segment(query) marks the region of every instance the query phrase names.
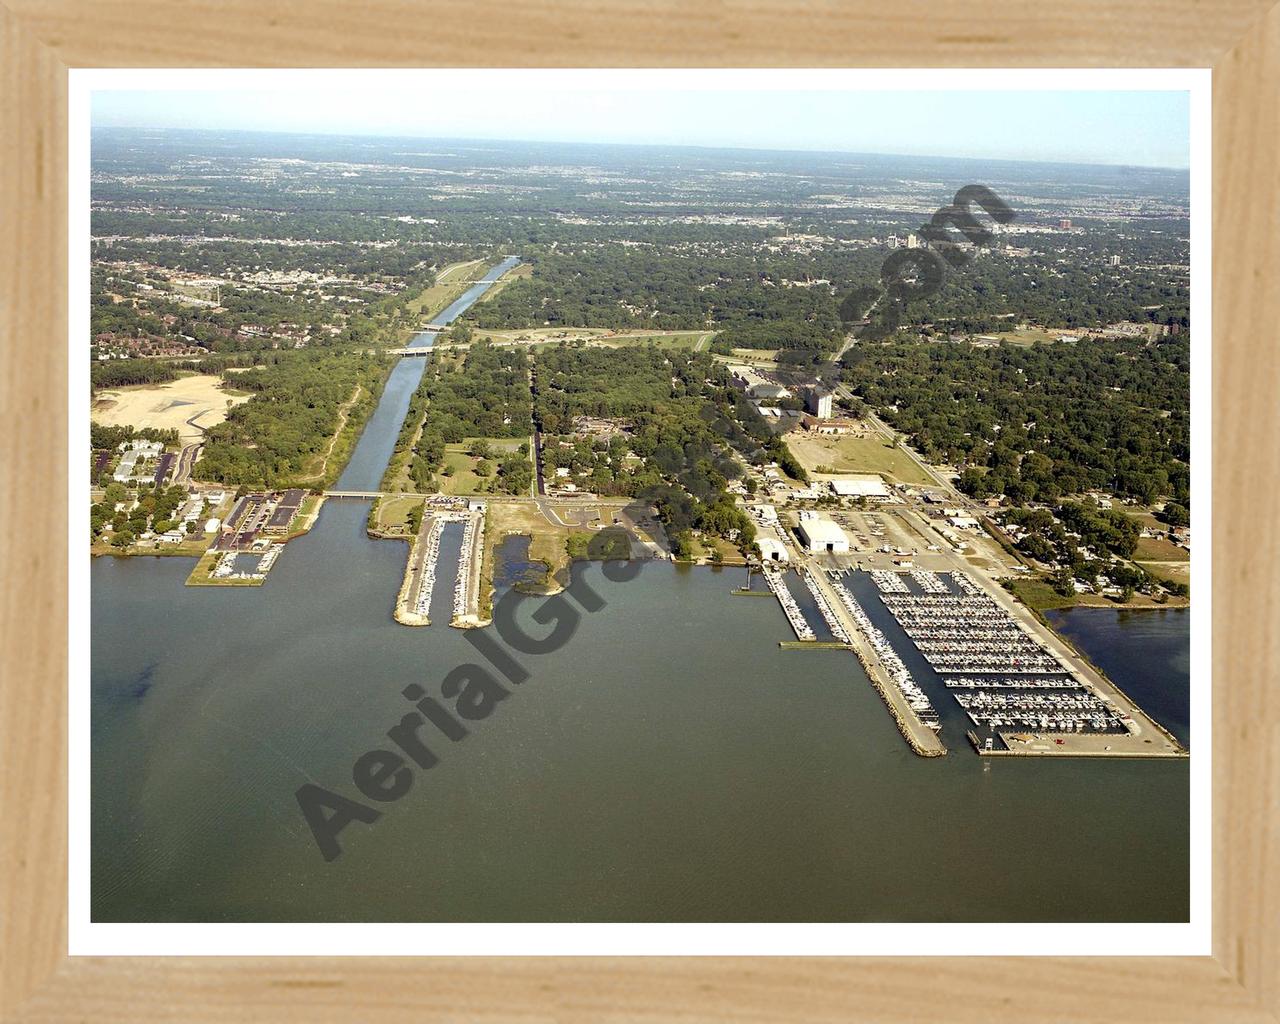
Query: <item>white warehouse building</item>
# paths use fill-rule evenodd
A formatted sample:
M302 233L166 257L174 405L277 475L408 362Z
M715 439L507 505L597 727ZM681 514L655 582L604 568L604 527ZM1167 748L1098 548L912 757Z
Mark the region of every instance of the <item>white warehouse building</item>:
M789 557L786 547L779 540L768 537L758 537L756 542L761 554L762 561L769 562L789 562Z
M876 474L863 474L832 478L829 482L832 492L841 497L861 497L884 500L892 496L882 477Z
M838 554L847 554L850 550L848 538L837 524L828 519L806 518L799 523L799 529L802 540L807 550L812 553L823 552Z

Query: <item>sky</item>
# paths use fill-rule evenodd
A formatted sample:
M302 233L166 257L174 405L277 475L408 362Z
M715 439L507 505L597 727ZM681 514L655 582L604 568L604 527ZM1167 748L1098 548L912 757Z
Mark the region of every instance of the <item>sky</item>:
M437 138L653 144L942 156L1185 168L1190 164L1190 104L1187 90L1006 90L815 88L783 72L730 72L728 78L681 72L510 72L440 71L387 73L382 79L356 72L276 72L263 87L243 88L244 77L228 72L227 88L209 88L210 73L163 88L95 89L92 94L92 126L259 130L348 135L387 135ZM147 82L146 73L135 72L129 82ZM730 81L747 85L740 90L722 87Z

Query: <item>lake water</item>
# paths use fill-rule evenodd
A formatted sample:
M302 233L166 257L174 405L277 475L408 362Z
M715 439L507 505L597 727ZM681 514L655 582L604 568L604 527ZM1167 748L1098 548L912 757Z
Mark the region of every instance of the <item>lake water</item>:
M342 833L343 856L326 864L301 816L293 792L310 781L353 797L352 764L410 709L399 690L415 681L433 693L453 666L479 660L462 630L399 627L390 618L407 545L365 538L363 503L330 503L313 533L292 543L261 589L185 588L186 558L98 559L93 566L93 909L98 920L1182 920L1187 914L1187 762L982 760L954 733L948 758L927 760L910 753L853 656L841 651L781 651L789 627L776 601L730 596L742 573L649 564L637 579L610 585L597 565L578 568L606 600L558 653L520 658L532 675L459 743L432 743L440 760L372 825L354 824Z
M1082 607L1045 613L1055 630L1067 637L1130 696L1189 748L1191 744L1189 690L1191 613L1189 609L1120 610Z
M983 760L948 723L946 759L918 759L906 746L852 654L841 651L782 651L791 629L775 600L731 596L744 572L649 563L632 581L609 583L598 564L573 569L605 600L604 608L581 616L570 642L551 654L517 656L531 675L459 742L424 729L438 764L415 772L408 794L379 806L380 819L341 832L342 856L324 861L298 807L295 791L309 782L357 799L351 769L412 707L400 690L415 682L437 697L445 675L463 663L487 664L462 630L400 627L391 618L408 544L366 537L367 502L330 501L310 534L291 542L261 588L184 588L191 561L183 558L97 558L92 565L92 914L104 921L1175 921L1188 914L1188 765L1187 761ZM1187 686L1187 615L1071 612L1061 628L1140 701L1161 694L1174 718ZM421 365L407 358L396 370L343 478L343 488L375 487ZM563 597L523 599L518 619L532 636L546 635L531 617L538 607L577 607ZM442 577L432 618L444 621L452 589ZM519 580L519 545L498 579Z

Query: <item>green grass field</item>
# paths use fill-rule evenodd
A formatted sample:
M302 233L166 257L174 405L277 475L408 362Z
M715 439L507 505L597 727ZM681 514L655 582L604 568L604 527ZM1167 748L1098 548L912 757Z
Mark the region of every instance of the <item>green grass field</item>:
M900 483L926 485L933 482L907 453L881 436L819 435L798 431L788 435L786 441L793 454L810 473L818 471L818 466L830 466L833 473L877 473Z
M414 497L396 497L380 499L377 515L377 528L390 532L407 531L407 522L409 513L413 508L422 506L423 499Z
M500 345L523 345L533 349L581 341L592 347L609 347L614 348L651 343L664 349L691 348L697 351L705 349L715 335L715 331L632 332L612 335L607 329L586 327L542 327L497 331L478 331L475 337Z
M991 336L1018 346L1028 346L1041 342L1056 343L1062 334L1064 329L1047 329L1035 327L1029 327L1025 329L1006 332L993 332Z
M519 265L507 273L477 300L477 304L482 304L489 301L514 280L531 277L534 269L531 264L524 263Z
M1139 539L1137 547L1132 557L1136 561L1177 562L1188 562L1191 554L1185 549L1163 538L1153 538L1145 537Z
M418 296L405 305L412 313L422 316L424 320L438 313L458 298L477 280L482 277L496 263L486 260L466 264L454 264L442 269L437 279L437 283L426 289Z
M1164 582L1187 584L1191 582L1189 562L1176 563L1164 562L1136 561L1138 565L1152 576Z
M527 439L519 438L486 438L492 453L488 459L491 467L488 476L481 476L474 471L481 460L469 454L469 449L475 439L467 439L460 443L447 445L443 466L437 477L441 493L453 495L469 495L487 493L487 488L496 478L497 463L504 453L516 451Z

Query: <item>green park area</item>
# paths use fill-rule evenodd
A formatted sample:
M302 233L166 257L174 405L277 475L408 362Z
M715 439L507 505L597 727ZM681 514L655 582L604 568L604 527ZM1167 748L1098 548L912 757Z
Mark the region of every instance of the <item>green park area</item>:
M528 439L498 438L469 438L459 443L446 445L443 463L437 476L440 493L454 495L475 495L495 492L497 465L512 454L520 452L521 445L528 447Z
M398 496L378 498L371 512L369 522L370 532L380 536L411 536L421 521L421 515L424 503L422 498L411 496Z

